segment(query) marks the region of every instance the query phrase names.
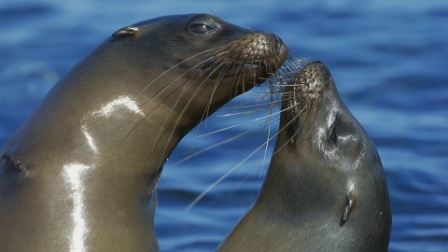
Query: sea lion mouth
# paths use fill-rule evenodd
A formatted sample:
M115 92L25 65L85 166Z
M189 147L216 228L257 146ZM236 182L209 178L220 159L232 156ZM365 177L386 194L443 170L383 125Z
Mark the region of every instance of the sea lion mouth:
M331 77L331 74L323 63L319 61L314 62L310 63L301 68L294 79L293 87L294 91L293 93L296 101L300 100L304 100L313 101L318 100L323 91L327 85Z
M273 34L269 34L264 33L260 34L250 42L248 47L242 52L245 53L243 59L244 64L247 70L257 70L263 75L271 75L280 68L287 56L287 49L285 45L281 39Z
M255 85L259 85L278 70L285 60L288 54L286 46L280 38L273 34L267 33L253 33L229 43L225 46L216 48L209 53L214 55L203 61L199 67L199 71L203 74L208 74L211 76L221 78L230 78L242 77L247 81Z
M217 67L228 70L226 72L227 76L240 74L247 70L257 69L264 70L264 72L267 72L267 69L270 69L269 64L268 62L262 59L258 59L260 60L246 61L224 62L214 61L216 60L210 60L205 62L201 65L200 70L202 72L210 72L217 68ZM269 73L272 74L273 72Z
M331 74L325 65L319 61L310 62L294 61L288 59L284 66L286 73L282 75L282 79L280 82L280 88L282 91L282 96L281 121L280 130L286 130L292 142L296 142L301 132L313 131L315 126L315 120L320 120L319 105L327 95L324 94L325 90L328 89L332 79Z
M289 109L296 116L298 116L304 112L309 111L314 104L318 103L324 91L328 86L332 78L331 74L325 65L319 61L315 61L302 66L298 63L294 63L288 62L290 70L290 73L285 74L287 80L283 80L284 85L283 96L283 100L288 103L285 108Z

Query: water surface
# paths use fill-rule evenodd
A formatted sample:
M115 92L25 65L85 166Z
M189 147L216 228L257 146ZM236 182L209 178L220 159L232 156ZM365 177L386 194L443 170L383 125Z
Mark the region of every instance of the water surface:
M265 0L207 2L189 1L104 1L9 0L0 2L0 28L2 35L0 42L0 145L2 145L33 110L51 87L78 62L118 28L143 20L164 15L197 12L216 14L225 20L248 28L273 32L282 38L295 56L325 62L332 72L340 92L348 107L363 125L378 147L388 179L393 215L393 224L390 251L448 251L448 62L448 2L432 0L418 2L382 0L358 3L351 1L283 1ZM196 206L187 212L187 205L211 184L254 152L266 139L269 129L276 131L277 117L270 124L263 120L255 121L216 134L194 138L207 132L255 119L267 114L268 110L250 117L230 117L224 115L236 112L235 106L262 98L268 90L261 86L231 102L214 116L203 123L181 142L166 165L158 189L159 206L156 217L157 231L161 248L165 251L213 251L256 197L268 166L272 143L266 151L262 148L210 191ZM248 130L249 134L177 164L178 161L210 146L241 134Z

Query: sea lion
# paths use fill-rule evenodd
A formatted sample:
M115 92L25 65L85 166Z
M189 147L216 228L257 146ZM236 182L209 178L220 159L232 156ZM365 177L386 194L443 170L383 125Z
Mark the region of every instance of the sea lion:
M292 80L287 83L283 92L279 131L273 155L263 187L255 204L222 244L218 251L387 251L389 242L391 227L391 213L387 185L380 158L374 145L363 128L345 106L338 93L330 72L322 62L313 62L294 72Z
M153 251L158 250L153 220L156 202L154 191L164 163L181 138L202 120L234 97L261 83L279 68L287 56L287 50L281 39L272 34L252 31L227 23L216 17L204 14L190 14L162 17L142 22L120 29L104 42L55 85L34 113L17 131L0 151L0 251Z

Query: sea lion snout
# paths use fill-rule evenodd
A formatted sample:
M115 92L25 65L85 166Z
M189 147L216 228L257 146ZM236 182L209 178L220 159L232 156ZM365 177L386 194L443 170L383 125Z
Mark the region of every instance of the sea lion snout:
M308 64L301 69L297 74L294 81L295 85L300 89L295 89L295 94L298 98L303 99L308 99L313 100L318 99L320 95L324 88L328 86L331 78L331 74L327 68L323 63L319 61L315 61Z

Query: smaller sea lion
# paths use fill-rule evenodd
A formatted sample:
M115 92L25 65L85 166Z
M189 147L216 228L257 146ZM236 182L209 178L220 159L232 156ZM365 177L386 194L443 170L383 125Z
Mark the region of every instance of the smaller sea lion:
M380 158L372 141L360 124L349 111L339 96L330 72L322 62L312 62L300 69L286 85L283 92L279 131L275 148L268 172L260 194L254 206L242 219L220 247L220 251L387 251L389 242L391 227L391 213L386 180Z

